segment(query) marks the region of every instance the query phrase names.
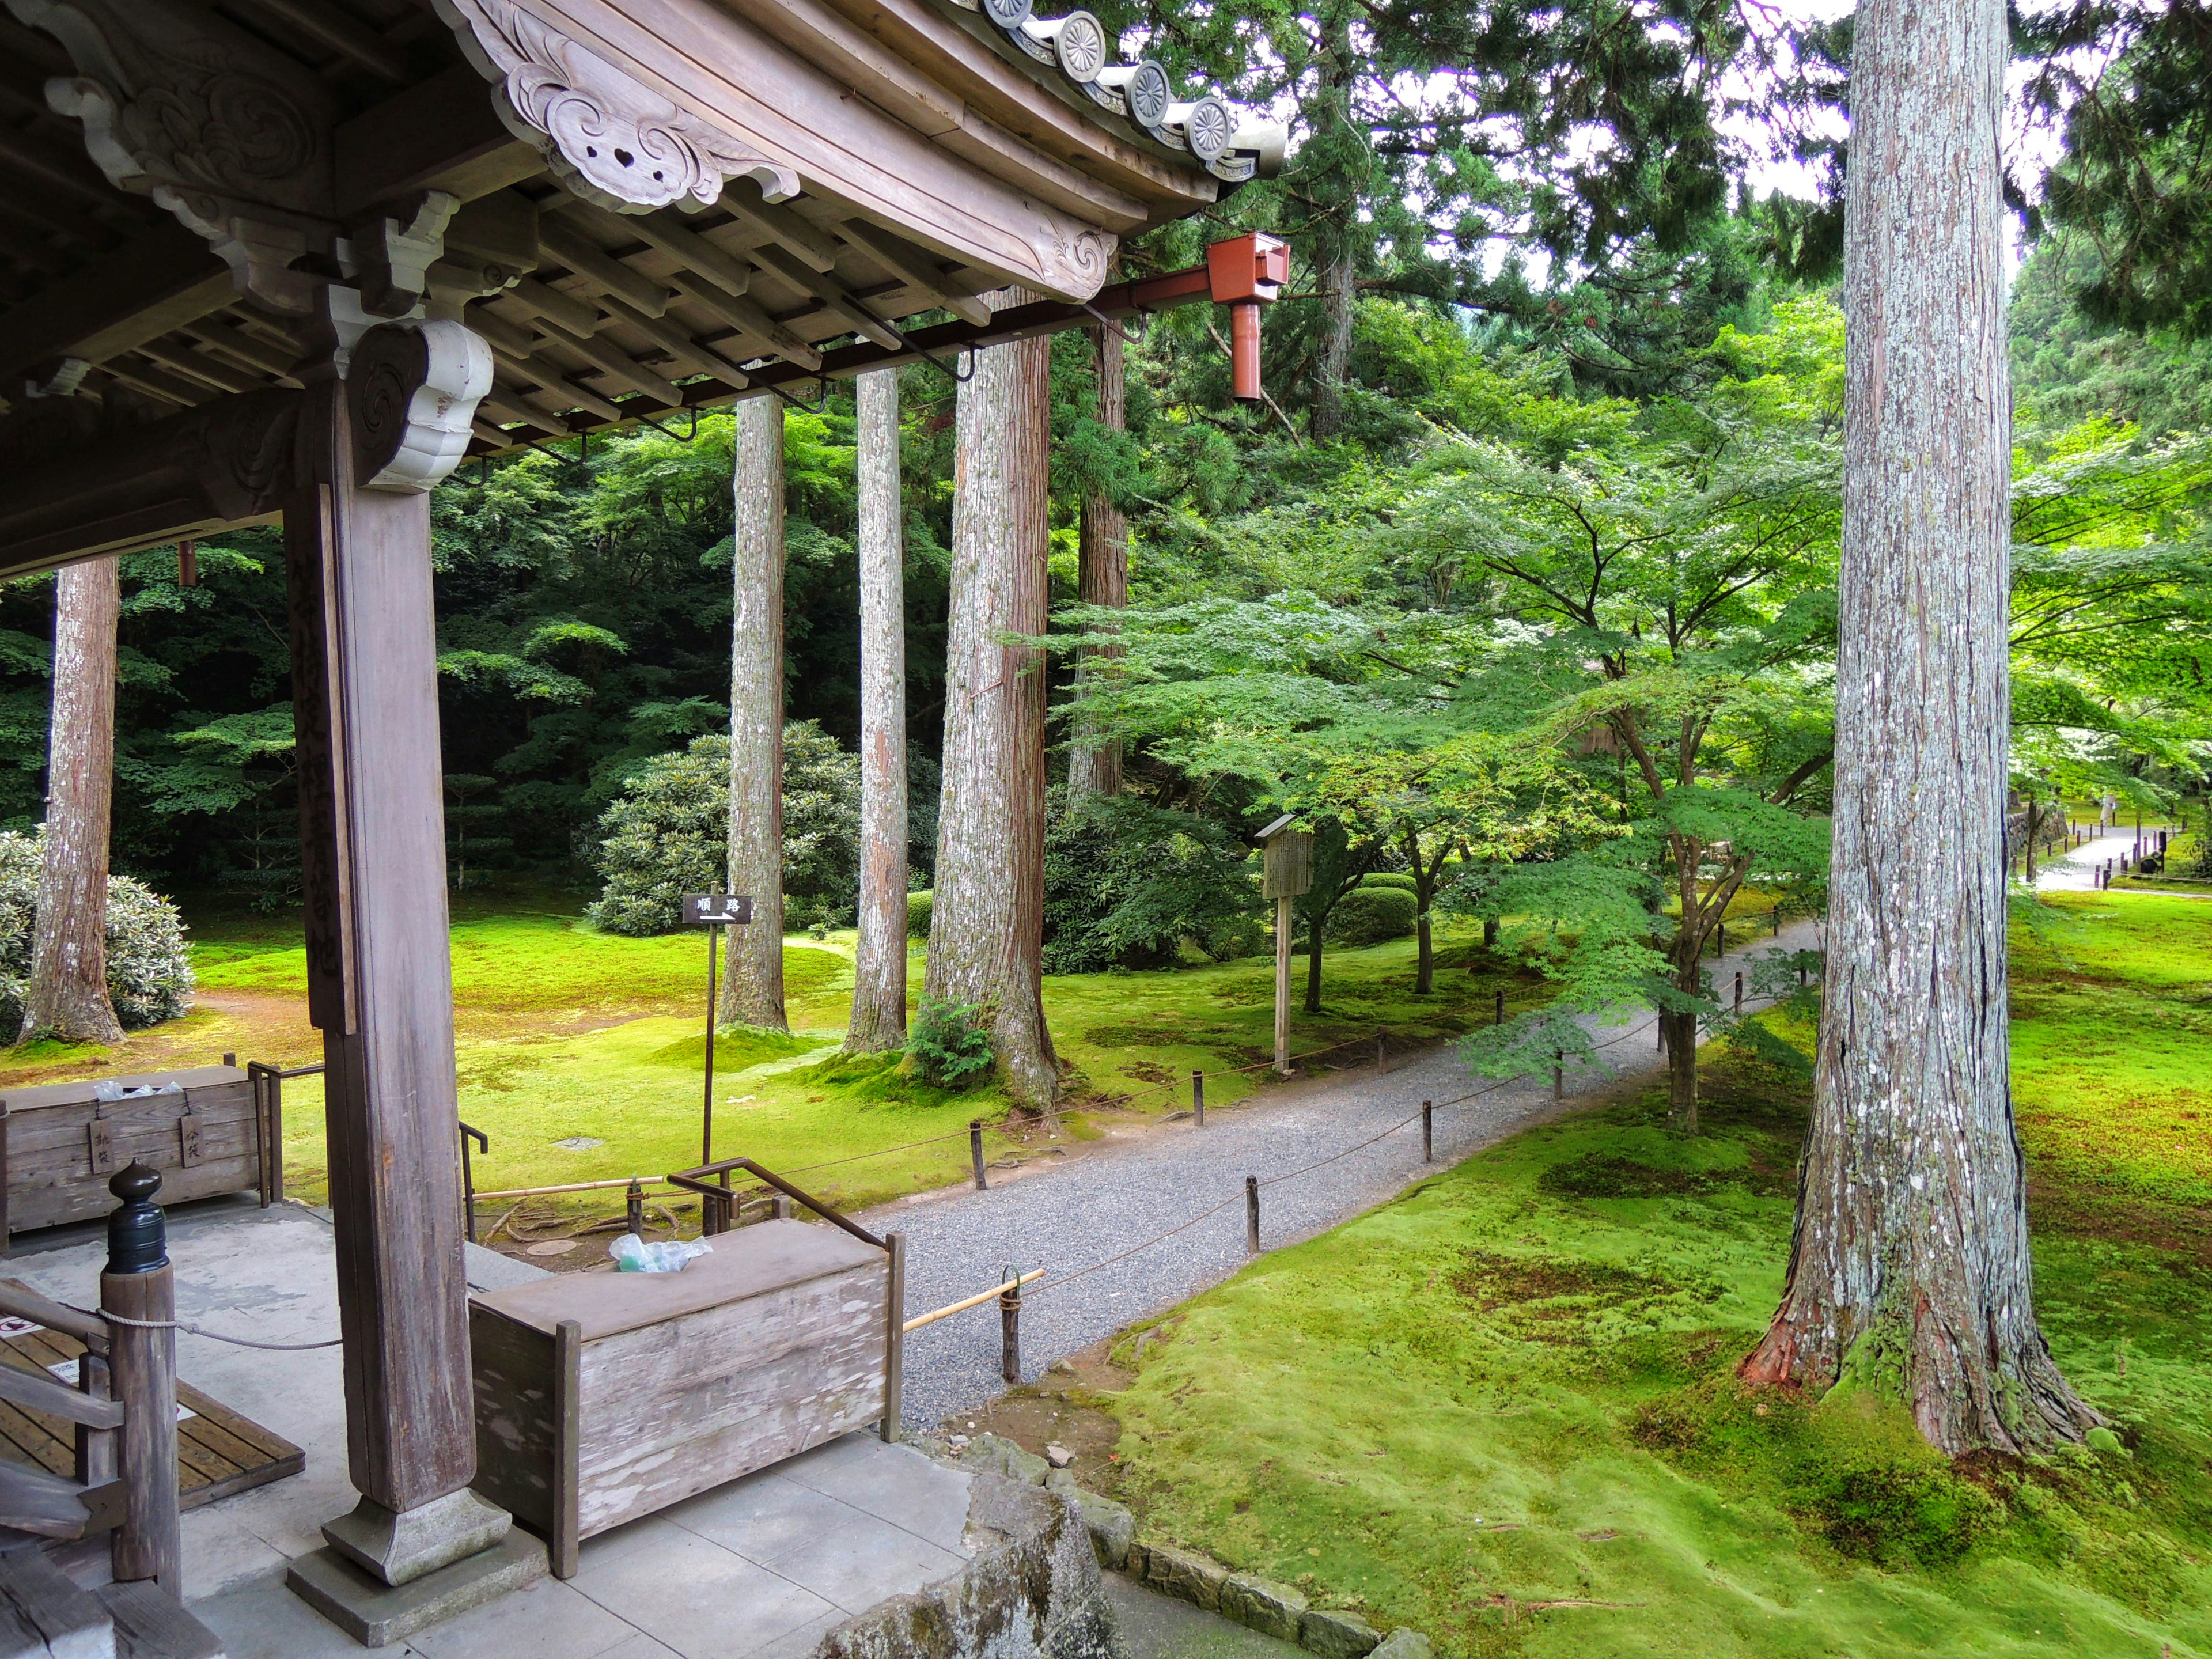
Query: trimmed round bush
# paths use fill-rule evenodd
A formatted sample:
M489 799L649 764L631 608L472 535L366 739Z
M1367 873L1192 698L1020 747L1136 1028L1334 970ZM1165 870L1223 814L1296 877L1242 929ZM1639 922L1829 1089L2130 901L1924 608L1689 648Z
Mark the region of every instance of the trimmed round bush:
M1416 928L1417 904L1413 892L1394 886L1361 885L1342 897L1330 913L1327 932L1334 943L1350 948L1358 948L1412 935Z
M695 738L685 749L655 757L624 783L624 794L601 815L596 861L606 880L601 896L586 913L605 933L638 936L670 933L680 927L682 898L687 894L723 891L727 880L730 743L726 734L709 733ZM783 884L786 929L848 925L858 887L860 761L811 721L793 721L784 727L783 819Z
M106 936L107 991L119 1022L125 1030L141 1029L182 1016L188 1009L196 982L188 941L175 905L133 877L110 875ZM31 835L0 831L0 1041L10 1040L21 1026L33 948L37 898L43 859L43 827Z
M907 932L908 937L927 939L929 936L933 905L933 889L909 891L907 896Z
M1368 889L1391 888L1417 895L1418 889L1415 878L1412 874L1405 872L1381 872L1366 874L1362 880L1362 886Z

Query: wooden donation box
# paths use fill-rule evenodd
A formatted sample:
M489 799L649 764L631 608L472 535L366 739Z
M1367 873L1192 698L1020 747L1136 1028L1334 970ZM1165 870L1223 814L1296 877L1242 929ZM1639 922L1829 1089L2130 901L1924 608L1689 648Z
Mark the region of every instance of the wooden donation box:
M281 1160L264 1148L264 1121L244 1069L216 1066L9 1090L0 1099L0 1158L5 1234L103 1216L116 1206L107 1180L136 1159L160 1171L164 1205L257 1188L270 1202L266 1176Z
M889 1255L832 1226L771 1219L713 1237L713 1252L673 1273L576 1272L471 1298L471 1328L478 1460L475 1489L549 1541L555 1574L573 1575L580 1540L793 1455L885 1416L892 1344Z

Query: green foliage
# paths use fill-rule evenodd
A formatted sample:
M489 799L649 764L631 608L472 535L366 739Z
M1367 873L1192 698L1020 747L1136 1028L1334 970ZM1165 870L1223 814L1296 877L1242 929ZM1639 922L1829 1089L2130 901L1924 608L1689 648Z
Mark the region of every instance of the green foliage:
M922 994L910 1025L906 1052L918 1077L929 1086L957 1092L981 1080L994 1061L982 1008Z
M686 893L722 890L727 871L730 743L726 735L714 732L647 764L600 819L599 856L605 886L587 914L610 933L645 936L671 931L681 923L681 900ZM817 919L841 926L848 921L858 889L859 763L811 722L790 722L784 731L784 879L787 925L799 928Z
M1345 895L1332 908L1326 933L1331 943L1351 948L1359 948L1413 934L1419 909L1413 892L1394 884L1378 885L1371 875L1363 884Z
M1361 888L1370 889L1389 887L1400 889L1410 894L1418 892L1418 884L1415 878L1410 874L1399 872L1370 872L1362 878Z
M138 1030L179 1018L187 1011L197 982L189 945L175 904L129 876L109 876L105 939L107 989L118 1018L126 1030ZM31 835L0 830L0 1030L12 1035L22 1024L25 996L32 963L44 839L43 827Z
M933 908L933 890L916 890L907 895L907 933L908 937L927 939L929 936Z
M1098 972L1112 967L1154 968L1171 965L1186 939L1218 959L1251 951L1260 925L1247 848L1221 825L1203 817L1152 806L1139 799L1088 797L1071 811L1057 790L1046 843L1045 969L1056 974Z

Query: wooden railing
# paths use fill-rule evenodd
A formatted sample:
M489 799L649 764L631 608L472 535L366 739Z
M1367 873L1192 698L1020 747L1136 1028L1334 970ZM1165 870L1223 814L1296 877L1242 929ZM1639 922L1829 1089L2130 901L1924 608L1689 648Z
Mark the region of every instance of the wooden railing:
M276 1202L283 1197L283 1135L282 1085L285 1079L324 1073L325 1066L319 1063L286 1068L254 1060L246 1066L254 1111L261 1177L259 1196L264 1207Z
M176 1395L173 1274L167 1256L165 1220L154 1200L161 1176L136 1162L113 1176L108 1185L121 1204L109 1217L109 1259L100 1281L100 1316L81 1312L22 1287L0 1284L0 1312L76 1338L85 1345L76 1389L37 1373L0 1363L0 1401L60 1419L75 1428L74 1480L14 1463L0 1464L0 1525L61 1541L109 1531L112 1574L118 1582L152 1579L172 1595L182 1599Z

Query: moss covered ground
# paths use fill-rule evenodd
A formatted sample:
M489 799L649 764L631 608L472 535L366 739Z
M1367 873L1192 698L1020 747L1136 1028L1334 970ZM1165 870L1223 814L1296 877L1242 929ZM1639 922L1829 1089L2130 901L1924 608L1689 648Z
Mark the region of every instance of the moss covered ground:
M852 934L787 938L783 950L791 1036L726 1029L717 1039L716 1155L747 1154L851 1206L960 1180L967 1167L966 1124L984 1117L994 1159L1028 1157L1052 1133L1090 1135L1099 1120L1187 1108L1191 1070L1206 1070L1209 1109L1231 1105L1259 1091L1272 1050L1272 958L1047 980L1048 1017L1071 1074L1072 1109L1057 1128L1024 1126L994 1088L948 1095L902 1075L895 1059L838 1059L853 985ZM490 1190L665 1173L700 1160L706 944L696 933L641 940L599 933L581 920L580 895L526 890L455 896L452 945L462 1116L492 1141L474 1164L478 1185ZM131 1036L115 1051L40 1043L0 1060L0 1085L212 1062L223 1052L289 1065L320 1059L320 1038L306 1020L304 954L298 917L203 905L187 908L201 991L187 1018ZM1293 1053L1322 1050L1307 1069L1368 1063L1378 1029L1401 1050L1449 1037L1489 1014L1499 989L1513 1011L1547 992L1539 976L1482 954L1474 930L1439 929L1437 992L1414 997L1413 940L1326 955L1323 1012L1293 1015ZM319 1200L326 1178L319 1079L286 1085L288 1190ZM909 989L919 992L924 961L918 945L909 963ZM607 1208L605 1198L562 1200L568 1209Z
M1732 1375L1778 1301L1807 1088L1794 1074L1726 1051L1711 1057L1706 1138L1687 1142L1665 1133L1663 1095L1634 1089L1601 1109L1516 1137L1324 1237L1273 1254L1115 1350L1134 1379L1099 1401L1120 1419L1120 1483L1152 1531L1306 1589L1316 1599L1431 1632L1445 1655L1732 1656L1968 1655L2157 1659L2212 1654L2212 1173L2203 1129L2212 1106L2212 905L2155 896L2069 894L2014 942L2016 1088L2032 1177L2039 1311L2067 1374L2115 1426L2110 1446L2028 1464L1949 1463L1924 1447L1899 1405L1865 1394L1810 1402L1740 1390Z

